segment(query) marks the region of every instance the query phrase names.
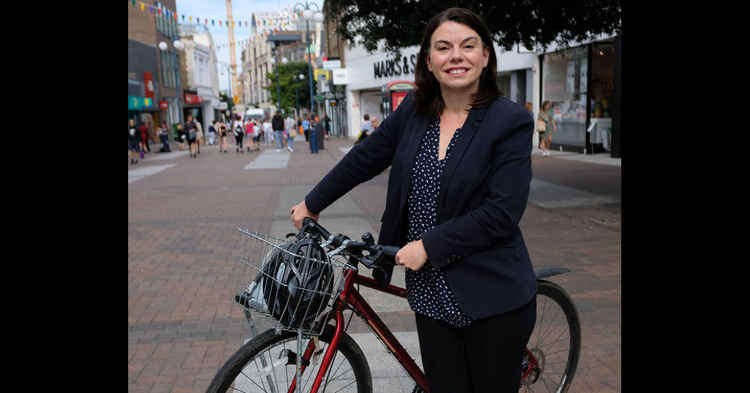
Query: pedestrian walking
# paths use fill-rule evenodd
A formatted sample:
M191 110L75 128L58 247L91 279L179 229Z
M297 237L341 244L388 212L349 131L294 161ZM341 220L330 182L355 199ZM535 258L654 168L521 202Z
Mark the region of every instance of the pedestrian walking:
M233 134L235 138L236 153L240 153L244 154L243 145L244 135L245 131L243 129L239 120L234 122Z
M160 150L160 152L170 152L169 139L168 129L166 123L164 122L163 121L158 129L158 135L162 144L162 146Z
M197 135L196 140L197 149L197 154L200 154L200 147L203 142L204 144L204 135L203 131L202 126L199 120L195 119L194 121L196 128Z
M280 112L276 112L272 119L272 126L274 134L276 145L276 151L281 152L284 147L283 144L284 120Z
M138 160L139 153L140 137L140 132L139 132L134 119L129 119L128 132L128 144L130 155L130 164L132 165L137 164Z
M325 132L325 137L326 139L329 138L331 130L331 122L329 117L328 117L326 113L324 116Z
M557 131L556 123L554 120L554 113L552 105L549 100L545 100L542 105L537 122L537 129L539 133L542 145L543 156L549 156L549 150L551 142L551 137L553 133Z
M148 146L148 127L145 122L141 122L137 129L140 137L140 158L143 159L146 151L150 152L150 146Z
M269 118L265 117L262 124L262 129L265 137L265 141L266 145L271 145L269 144L273 143L274 136L273 132L273 128Z
M228 132L227 127L223 120L221 120L218 125L219 137L219 152L223 152L226 153L228 152L227 147L227 142Z
M311 123L310 121L311 117L309 116L302 120L302 128L305 138L306 142L309 142L310 132L309 133Z
M318 140L318 135L322 134L322 130L323 126L321 122L317 122L315 123L311 123L309 130L309 143L311 154L317 154L319 149Z
M245 138L244 136L247 152L256 151L256 146L255 141L253 136L254 132L253 123L252 119L248 119L244 124Z
M192 115L188 115L187 120L184 126L185 134L189 148L191 158L197 158L197 141L198 137L197 130L197 126L193 119Z
M522 353L534 328L536 317L536 279L519 225L528 200L531 177L530 141L533 121L523 107L502 96L496 83L497 60L491 35L479 16L464 8L450 8L434 16L426 26L415 68L416 91L411 92L379 128L350 151L289 213L294 224L299 229L305 216L317 219L323 210L356 186L378 175L390 166L386 206L378 240L380 244L401 246L394 260L406 268L407 300L415 315L422 360L430 393L518 392L521 378Z
M297 128L297 124L290 114L288 115L285 121L285 128L287 135L287 148L290 152L294 152L294 140L297 134L296 130Z

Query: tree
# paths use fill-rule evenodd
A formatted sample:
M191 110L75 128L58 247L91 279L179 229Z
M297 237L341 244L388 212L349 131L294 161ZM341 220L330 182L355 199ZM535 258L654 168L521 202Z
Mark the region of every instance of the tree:
M281 64L279 68L279 82L281 93L281 108L287 112L291 111L296 106L298 98L300 108L310 107L309 68L308 62L291 62L286 64ZM268 85L264 88L270 93L271 101L275 107L278 100L276 67L274 66L272 70L266 74L268 81ZM317 86L313 82L313 92L315 92ZM304 79L300 80L298 75L304 75Z
M355 45L362 45L370 53L378 49L378 42L384 39L386 51L399 55L399 48L420 45L425 27L432 17L445 9L458 6L470 9L482 16L495 42L506 50L511 50L519 43L528 48L544 49L553 43L566 47L573 42L585 40L600 34L610 34L621 31L622 8L618 0L547 1L543 0L466 0L458 3L454 0L425 0L421 1L385 0L378 1L366 0L326 0L324 7L325 15L337 15L337 33Z

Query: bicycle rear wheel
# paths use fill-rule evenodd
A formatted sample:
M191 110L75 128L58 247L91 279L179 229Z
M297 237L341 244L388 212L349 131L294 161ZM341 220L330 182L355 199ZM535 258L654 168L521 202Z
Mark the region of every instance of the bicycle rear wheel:
M210 384L207 393L242 392L256 392L288 393L296 375L296 361L291 361L303 356L297 354L297 334L286 331L276 335L275 329L270 329L246 343L224 364ZM344 333L340 339L336 354L317 392L372 393L372 380L369 366L363 352L350 336ZM311 359L304 371L301 375L298 392L309 392L318 373L320 364L335 331L334 326L328 325L320 337L321 354L319 360ZM308 346L308 339L304 339L303 348Z
M577 311L571 299L565 290L557 284L542 280L537 280L537 320L525 353L523 370L529 374L522 378L520 392L547 392L564 393L568 391L576 370L580 352L581 340L580 323Z

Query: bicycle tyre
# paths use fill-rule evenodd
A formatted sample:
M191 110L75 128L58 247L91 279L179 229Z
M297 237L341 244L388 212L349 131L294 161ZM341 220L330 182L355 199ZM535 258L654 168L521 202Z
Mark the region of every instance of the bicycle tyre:
M255 360L258 355L264 353L279 344L292 340L295 344L288 346L296 352L297 333L285 331L277 335L275 329L269 329L246 343L230 357L218 372L207 389L207 393L223 393L233 391L249 392L245 389L237 390L229 389L241 373L247 377L242 371ZM351 337L344 332L340 338L336 356L329 369L328 377L335 368L341 354L349 362L355 381L356 380L356 393L372 393L372 379L370 369L365 356L361 349ZM302 389L296 390L302 392L306 388L310 388L313 380L318 371L318 367L308 367L302 375ZM321 342L329 344L335 332L334 326L327 325L320 337ZM296 371L296 366L288 365L289 376L293 378ZM276 387L276 392L285 393L289 390L289 386ZM326 377L317 392L324 392L326 388ZM265 382L260 381L260 391L265 391ZM305 380L309 381L309 386L306 386Z
M544 280L537 280L537 322L527 347L539 359L546 364L542 366L541 373L535 378L531 384L522 382L520 392L532 392L545 391L559 393L566 393L571 386L580 356L581 344L581 328L577 310L569 295L560 285ZM559 340L559 333L558 340L564 349L552 351L553 344L545 345L546 333L556 333L556 326L546 326L552 324L551 318L560 318L555 315L550 317L548 311L553 314L555 311L564 313L569 339ZM562 371L558 374L546 366L550 364L547 355L559 353L567 350L567 357L564 357L565 367L559 367Z

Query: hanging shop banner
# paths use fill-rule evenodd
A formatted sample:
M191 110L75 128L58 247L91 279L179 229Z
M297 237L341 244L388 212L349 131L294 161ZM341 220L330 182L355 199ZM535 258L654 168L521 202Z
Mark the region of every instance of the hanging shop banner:
M168 108L168 102L166 101L161 101L159 104L160 109L165 110L169 109Z
M187 104L196 105L201 103L203 98L198 95L193 94L185 93L185 103Z
M153 100L155 92L154 85L151 72L144 72L143 75L144 84L145 88L145 96Z

